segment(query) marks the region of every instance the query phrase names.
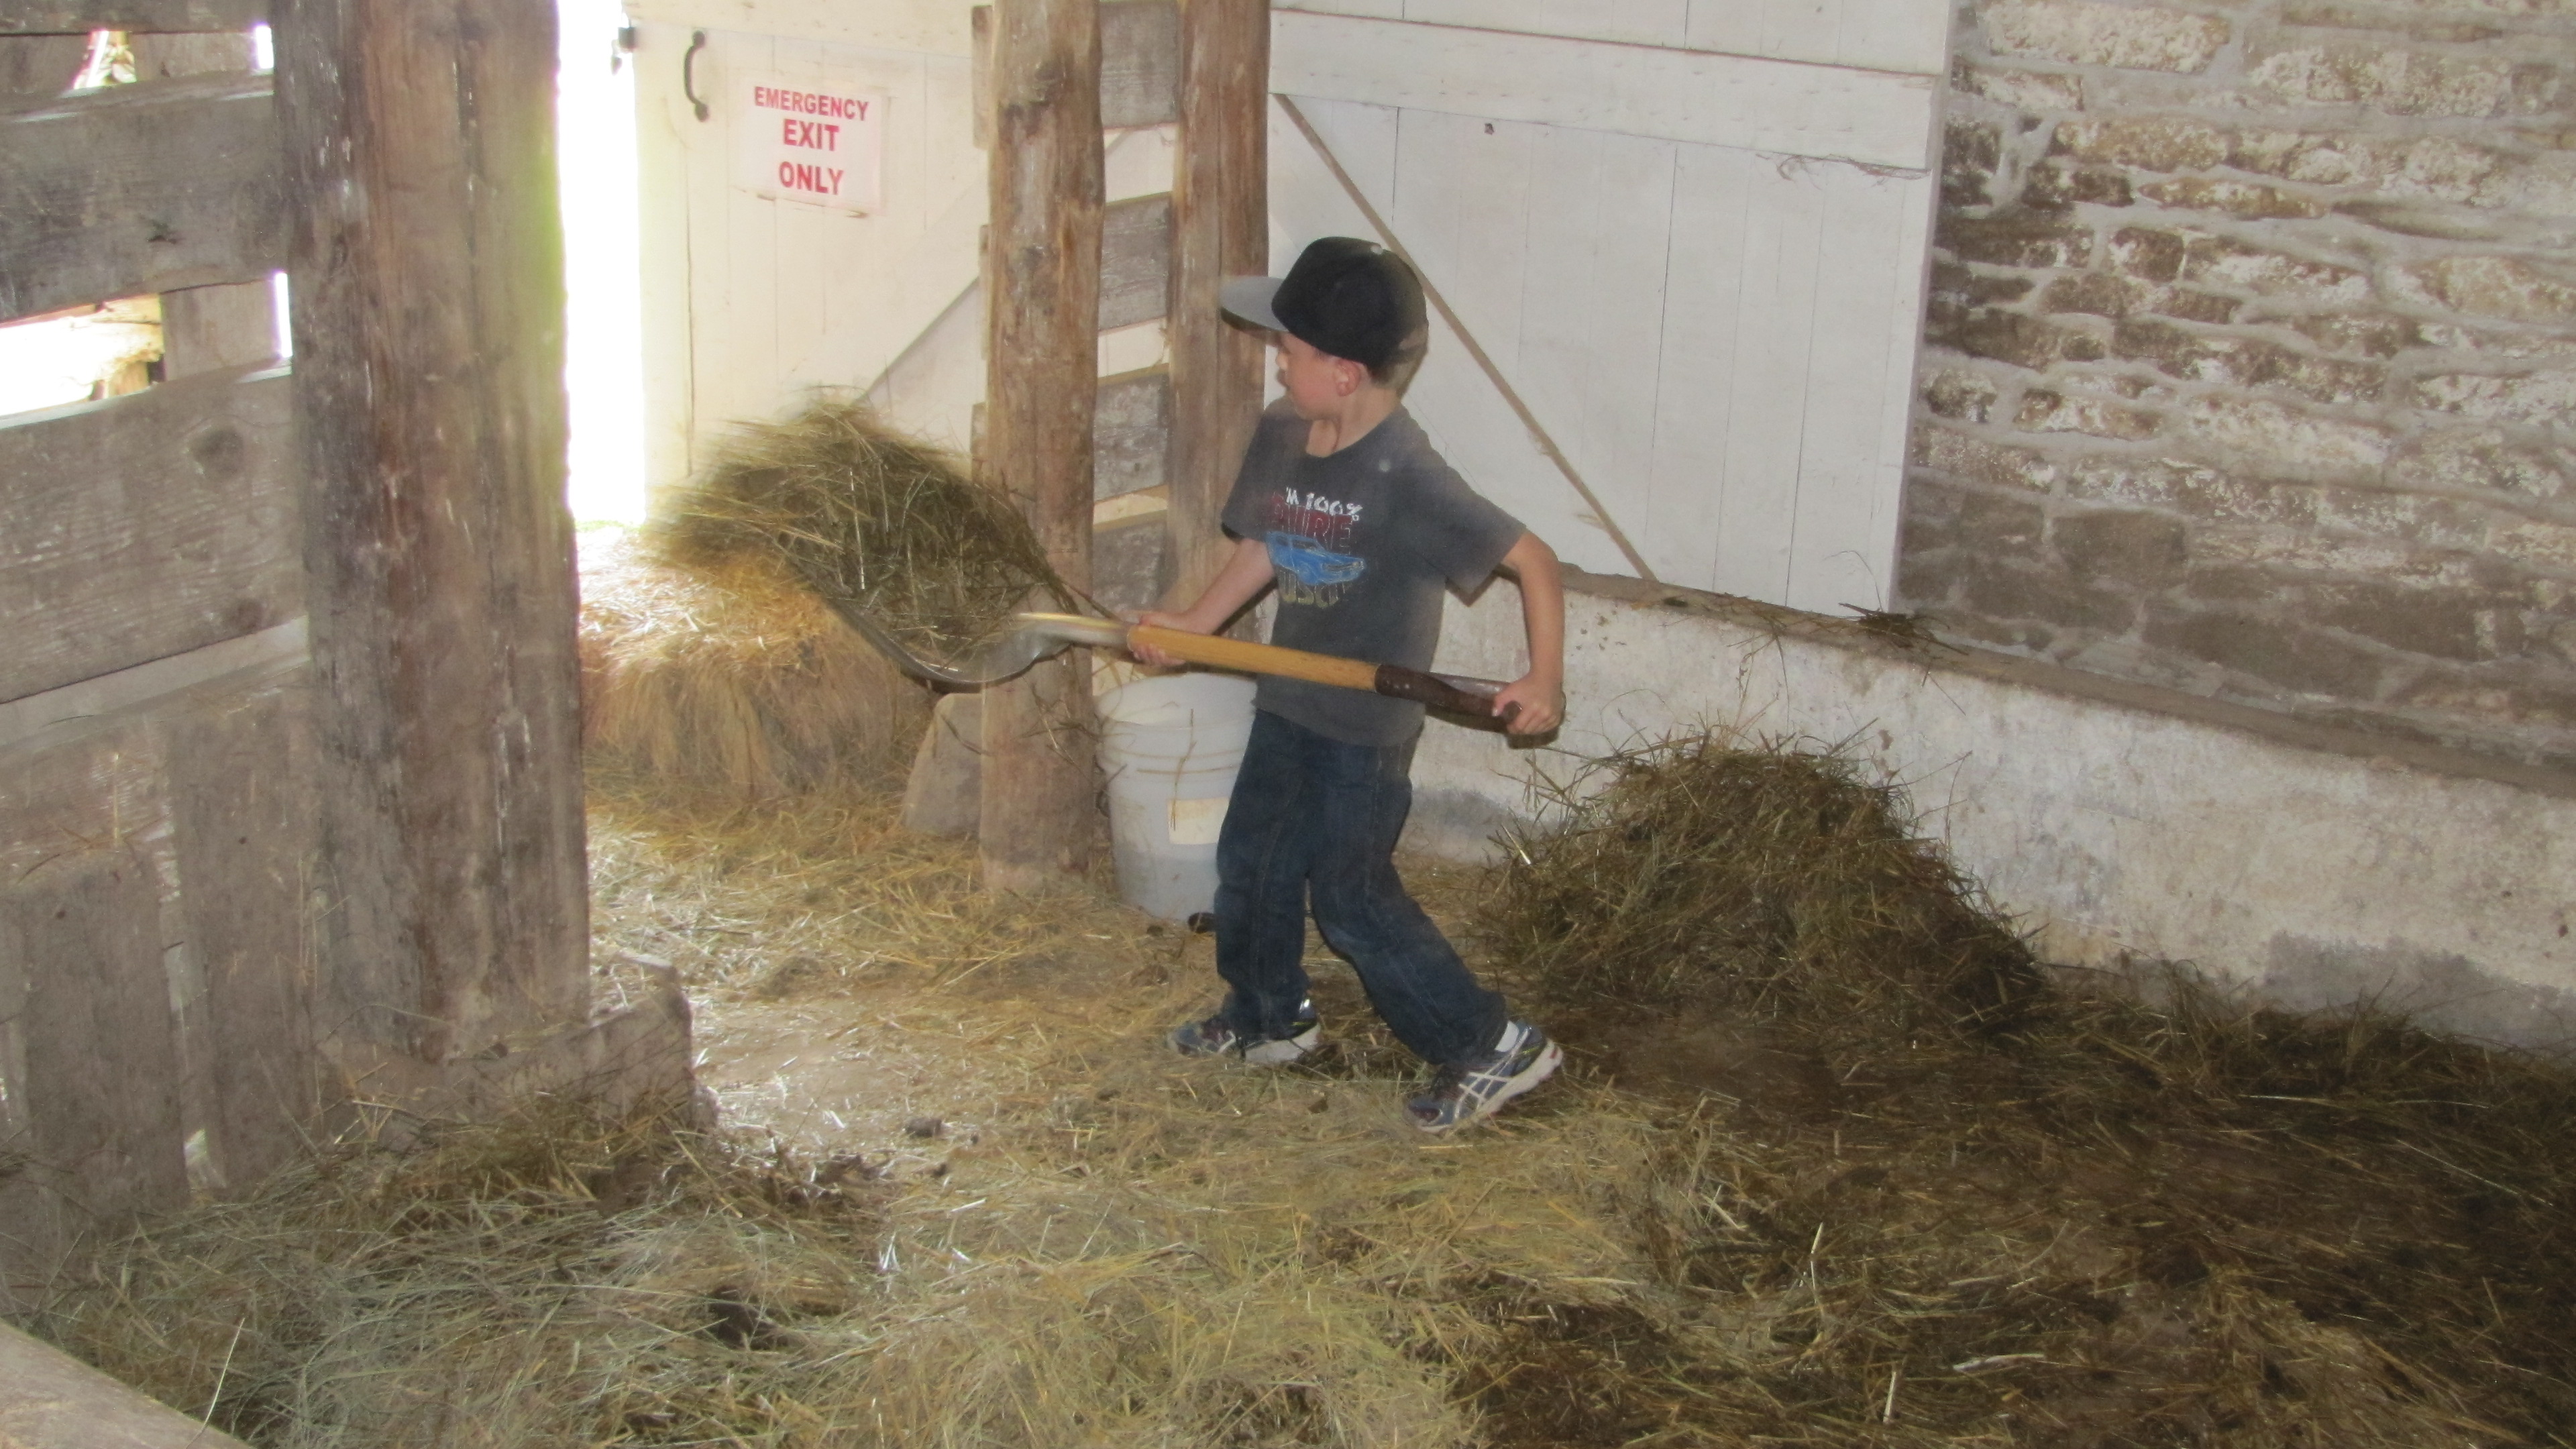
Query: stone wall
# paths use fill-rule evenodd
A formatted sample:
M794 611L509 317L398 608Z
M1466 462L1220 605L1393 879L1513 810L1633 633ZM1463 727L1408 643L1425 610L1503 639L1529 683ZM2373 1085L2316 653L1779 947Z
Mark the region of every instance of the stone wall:
M2088 670L2548 765L2576 765L2576 201L2576 0L2263 0L2190 6L2062 0L1984 0L1961 8L1898 594L1951 637Z

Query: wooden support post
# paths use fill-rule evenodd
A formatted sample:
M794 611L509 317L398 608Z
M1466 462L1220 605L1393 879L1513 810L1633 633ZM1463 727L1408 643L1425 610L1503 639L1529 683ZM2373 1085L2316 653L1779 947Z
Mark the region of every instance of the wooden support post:
M278 96L295 226L289 257L322 826L322 980L315 1027L346 1067L380 1064L396 1090L434 1065L582 1016L587 997L587 940L571 522L564 501L563 289L554 164L555 9L550 0L289 0L278 8Z
M983 456L991 478L1020 499L1058 572L1078 586L1088 583L1103 184L1099 94L1100 30L1097 0L999 0L993 14L991 196L986 265L988 387ZM984 884L995 890L1037 890L1073 877L1093 852L1099 828L1090 721L1089 656L1077 649L985 694L981 733L985 752L979 837Z
M1214 576L1227 552L1218 517L1258 418L1264 362L1262 338L1222 320L1219 291L1225 276L1263 274L1267 264L1267 119L1269 16L1268 0L1181 0L1182 52L1179 145L1174 184L1174 281L1170 329L1172 387L1167 558L1173 573L1166 606L1186 607Z

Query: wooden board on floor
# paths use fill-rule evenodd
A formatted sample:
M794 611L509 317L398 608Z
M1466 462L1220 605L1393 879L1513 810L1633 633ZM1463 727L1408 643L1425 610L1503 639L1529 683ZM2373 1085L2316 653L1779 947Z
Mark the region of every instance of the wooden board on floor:
M0 661L0 699L13 699L270 627L300 613L302 581L289 379L281 373L214 373L119 398L0 420L0 474L12 482L0 505L0 616L18 621Z
M284 264L287 232L282 157L268 75L224 75L114 87L0 111L0 301L0 321L120 297L263 278Z

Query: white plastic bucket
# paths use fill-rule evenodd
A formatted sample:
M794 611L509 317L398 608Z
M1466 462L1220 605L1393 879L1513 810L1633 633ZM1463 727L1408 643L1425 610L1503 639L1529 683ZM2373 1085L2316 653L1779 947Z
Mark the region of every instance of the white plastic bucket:
M1106 778L1115 871L1121 899L1156 916L1177 921L1212 908L1217 884L1216 849L1219 831L1252 724L1254 685L1251 680L1215 674L1192 673L1144 678L1103 693L1095 703L1103 729L1099 757Z

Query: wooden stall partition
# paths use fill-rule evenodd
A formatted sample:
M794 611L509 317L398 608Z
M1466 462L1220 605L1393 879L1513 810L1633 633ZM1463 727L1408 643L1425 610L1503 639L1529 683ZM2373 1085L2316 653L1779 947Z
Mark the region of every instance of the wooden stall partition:
M0 421L0 711L0 1307L26 1300L73 1239L185 1201L191 1187L254 1182L304 1139L324 1096L301 1005L310 967L303 931L314 813L302 740L304 604L290 382L215 312L243 315L239 303L183 318L177 382ZM261 294L284 259L286 222L270 79L249 73L246 37L181 31L249 23L252 8L136 2L117 6L15 5L0 24L19 72L0 117L0 317L12 318L177 288L201 301ZM68 62L92 23L131 29L156 66L138 83L64 95Z

